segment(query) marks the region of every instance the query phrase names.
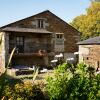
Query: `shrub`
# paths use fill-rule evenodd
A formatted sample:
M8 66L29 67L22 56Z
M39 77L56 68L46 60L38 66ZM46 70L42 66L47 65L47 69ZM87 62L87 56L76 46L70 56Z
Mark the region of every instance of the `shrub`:
M59 66L57 67L59 68L55 69L54 74L53 76L49 76L47 79L47 89L49 96L50 100L99 100L100 98L100 75L96 75L94 72L94 69L91 67L86 66L84 63L80 63L82 64L79 64L77 68L74 68L74 66L70 67L69 66L65 64Z
M5 99L10 99L11 97L11 100L44 100L45 99L43 93L39 87L39 85L35 85L35 83L33 86L33 84L29 82L25 82L24 84L20 83L21 84L17 84L13 87L9 86L10 85L5 86L5 88L3 92L3 95L7 98Z
M9 66L11 62L12 57L16 48L14 48L11 53L9 57L8 62L5 68L6 68L4 73L0 76L0 98L1 100L2 92L3 91L5 86L7 83L7 69ZM1 44L1 43L0 42L0 44Z

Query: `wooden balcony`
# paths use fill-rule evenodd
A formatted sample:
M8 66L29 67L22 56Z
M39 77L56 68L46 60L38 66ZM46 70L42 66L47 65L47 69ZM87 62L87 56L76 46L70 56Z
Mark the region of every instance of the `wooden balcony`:
M14 53L14 57L30 57L34 56L43 57L47 56L47 53L41 53L37 52L39 53Z
M14 56L17 57L30 56L41 56L39 57L43 56L46 56L53 51L53 45L51 44L44 44L40 43L36 44L26 47L25 46L23 47L16 46L16 44L12 43L14 44L9 44L9 53L11 53L11 52L14 47L16 47L16 52L15 50Z

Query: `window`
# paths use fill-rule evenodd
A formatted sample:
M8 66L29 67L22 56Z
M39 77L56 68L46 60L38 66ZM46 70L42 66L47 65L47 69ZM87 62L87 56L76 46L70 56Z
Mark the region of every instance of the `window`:
M61 32L60 34L56 34L56 42L55 40L56 45L63 45L64 43L64 36Z
M17 37L16 38L16 42L17 52L19 53L23 53L24 51L24 37L20 36L19 36Z
M100 66L100 62L98 60L97 63L98 69Z
M24 45L24 37L16 37L16 44L19 45Z
M45 24L44 26L45 22L45 20L41 19L39 19L37 20L38 24L37 22L38 28L45 28Z
M62 34L58 34L56 35L58 39L62 39L63 37L63 35Z
M89 60L89 57L87 57L86 60Z

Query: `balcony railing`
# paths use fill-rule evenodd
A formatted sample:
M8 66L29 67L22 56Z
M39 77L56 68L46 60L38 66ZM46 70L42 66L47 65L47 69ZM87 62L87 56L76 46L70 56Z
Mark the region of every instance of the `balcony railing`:
M10 43L9 46L9 51L10 53L15 46L16 48L16 53L37 53L41 50L43 50L48 53L52 52L53 50L53 45L52 44L44 43L34 43L36 44L29 43L32 45L27 45L27 47L24 43L24 46L21 46L20 44L20 46L13 43Z

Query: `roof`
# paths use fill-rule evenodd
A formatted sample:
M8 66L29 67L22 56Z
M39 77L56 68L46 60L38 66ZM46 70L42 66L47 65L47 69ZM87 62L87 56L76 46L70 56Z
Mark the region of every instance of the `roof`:
M97 37L86 39L88 40L81 41L76 44L80 45L84 45L87 44L85 45L96 44L100 44L100 36L97 36Z
M2 31L11 32L22 32L27 33L25 32L30 33L46 33L50 34L54 32L51 32L44 29L38 29L26 28L13 27L5 27L7 28L3 28Z
M1 29L6 28L4 27L8 27L13 24L17 23L21 21L26 20L32 17L34 17L40 14L48 12L52 14L54 16L60 20L65 24L69 26L74 30L81 34L79 31L69 24L60 18L50 11L49 10L45 10L45 11L39 13L26 18L19 20L9 24L2 26Z

